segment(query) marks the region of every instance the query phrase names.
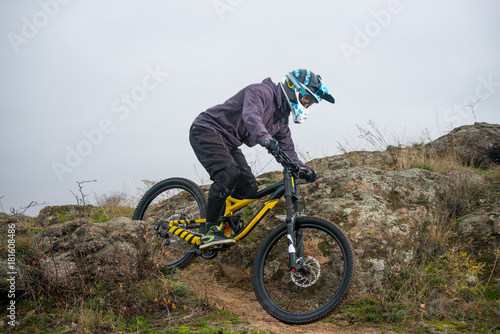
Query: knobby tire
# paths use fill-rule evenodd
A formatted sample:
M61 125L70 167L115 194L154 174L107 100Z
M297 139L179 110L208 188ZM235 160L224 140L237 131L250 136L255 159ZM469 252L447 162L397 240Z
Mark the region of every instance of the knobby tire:
M289 262L287 232L286 224L281 225L270 234L261 246L256 256L253 271L253 285L256 296L262 306L270 315L287 324L305 324L317 321L325 317L333 311L346 296L353 279L354 271L354 263L352 247L344 234L335 224L319 218L311 217L301 217L295 222L295 235L300 230L303 236L303 256L310 267L309 275L292 274L289 268Z
M171 178L159 182L146 192L137 206L133 216L133 220L142 220L146 222L153 228L161 221L177 220L182 219L194 219L205 218L206 214L206 201L202 191L195 183L189 180L181 178ZM158 238L161 255L159 266L163 270L169 271L176 268L181 268L186 266L194 256L193 250L195 246L191 245L176 235L169 234L169 245L164 244L166 239L162 238ZM152 229L152 234L157 232Z

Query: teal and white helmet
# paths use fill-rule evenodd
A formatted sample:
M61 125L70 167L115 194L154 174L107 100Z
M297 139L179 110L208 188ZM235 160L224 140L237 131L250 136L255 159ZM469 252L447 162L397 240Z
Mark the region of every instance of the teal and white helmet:
M308 117L308 107L313 104L325 100L331 103L335 103L335 99L329 94L328 90L322 81L321 76L307 69L298 69L288 73L280 84L284 94L284 96L292 112L294 122L300 124L304 122Z

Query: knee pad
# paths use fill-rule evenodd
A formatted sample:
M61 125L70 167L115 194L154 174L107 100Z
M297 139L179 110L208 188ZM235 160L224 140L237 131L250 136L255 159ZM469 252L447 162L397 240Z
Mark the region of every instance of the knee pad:
M251 183L241 184L237 185L232 195L234 198L241 199L247 199L251 198L257 193L258 189L258 184L255 182L249 182Z
M220 170L213 176L214 182L210 190L210 194L213 196L222 197L226 197L232 194L237 183L241 172L239 168L234 165L232 165Z
M252 183L247 184L245 196L247 197L245 198L250 198L254 196L257 193L258 189L258 185L256 182L252 182Z

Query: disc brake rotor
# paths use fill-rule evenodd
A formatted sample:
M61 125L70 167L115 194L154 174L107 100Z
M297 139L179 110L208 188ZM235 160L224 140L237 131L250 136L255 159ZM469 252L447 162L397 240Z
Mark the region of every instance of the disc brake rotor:
M308 268L307 272L306 274L295 271L296 272L291 272L291 278L294 283L298 286L304 288L309 287L316 283L320 276L321 272L321 268L319 263L313 256L308 256L305 260L303 265ZM297 262L302 261L301 257Z

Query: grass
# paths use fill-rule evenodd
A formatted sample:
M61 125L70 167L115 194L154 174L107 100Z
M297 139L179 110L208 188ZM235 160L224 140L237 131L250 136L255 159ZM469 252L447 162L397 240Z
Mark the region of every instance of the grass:
M484 281L480 280L480 276L483 272L484 265L473 261L470 255L451 249L436 259L430 259L419 264L411 264L402 270L400 275L392 278L387 284L388 294L393 296L390 300L407 309L414 317L431 318L440 318L444 317L463 318L461 308L473 315L477 308L483 306L491 306L483 297L482 292L486 285Z
M96 200L97 204L95 208L90 212L92 222L104 222L113 218L118 217L132 217L135 209L135 204L132 200L128 198L125 192L112 192L111 194L105 195L96 196Z
M159 325L164 328L174 327L180 320L191 314L205 314L212 311L205 305L200 305L195 295L188 293L187 288L170 278L158 276L144 281L125 283L115 283L96 282L86 286L87 291L77 294L68 294L67 291L48 295L42 292L34 298L27 296L19 301L17 319L20 319L20 324L16 326L16 332L37 332L41 331L54 332L78 328L78 332L86 333L96 331L100 329L114 329L129 332L139 331L143 333L158 332Z
M158 332L159 324L165 328L165 322L174 324L188 314L203 314L211 311L209 306L199 302L200 298L192 294L185 285L181 284L172 278L163 276L153 264L144 263L143 279L139 278L125 282L110 281L104 276L97 279L76 275L70 285L60 285L40 264L46 256L38 247L36 233L43 231L34 219L29 219L21 214L16 214L16 260L19 266L23 268L23 288L22 297L17 299L16 305L18 325L12 328L4 322L0 323L6 331L15 329L16 332L61 332L67 330L74 330L78 333L86 333L106 330L149 333ZM97 207L90 207L82 199L83 210L72 211L63 209L55 222L72 220L81 217L90 222L102 222L117 217L130 217L134 211L125 201L123 197L114 195L99 198ZM0 236L0 254L7 255L7 238ZM85 272L84 263L77 260L75 265L80 266L78 272ZM2 309L1 318L6 319L6 313Z
M492 179L494 183L499 184L500 184L500 166L495 166L490 169Z
M441 188L438 207L410 231L407 248L415 250L415 257L384 282L379 293L357 293L334 313L350 323L389 324L401 332L416 323L425 325L415 331L425 333L427 326L440 330L453 330L467 332L499 333L500 285L494 278L493 272L500 264L500 250L495 261L489 263L481 262L476 254L464 250L461 241L456 238L458 227L465 217L482 207L500 202L500 166L492 165L480 170L468 165L451 150L446 154L429 149L421 143L407 146L387 144L388 140L372 139L374 144L386 147L385 155L389 162L386 168L396 170L418 168L447 175L449 181ZM103 279L87 281L75 281L74 285L63 290L52 284L39 272L33 273L23 298L19 300L17 318L21 321L16 331L50 333L69 331L80 333L121 331L127 333L220 333L239 332L238 325L249 325L229 312L216 309L206 297L196 295L186 286L169 276L164 276L151 266L145 266L147 271L144 279L128 282L116 282ZM131 217L134 209L127 199L119 192L97 198L97 206L83 210L89 222L104 222L115 217ZM40 256L32 238L43 229L21 216L25 227L16 234L16 255L21 263L36 262ZM394 210L401 206L398 193L390 193L388 200ZM349 152L350 161L355 166L366 160L355 157L361 153ZM62 213L60 220L76 219L80 213ZM0 256L6 255L6 238L1 236ZM252 211L244 211L245 216L252 216ZM485 186L485 179L491 180L491 185ZM334 315L329 321L339 321ZM379 131L374 133L378 136L384 133ZM82 192L83 204L87 204ZM4 320L6 313L0 314ZM253 235L251 240L257 242Z
M443 172L453 170L459 170L463 168L459 157L453 152L449 152L446 156L442 156L437 152L422 146L409 146L407 147L399 147L388 150L394 165L394 169L399 170L406 170L414 168L424 169L433 172Z
M477 212L482 208L489 212L488 206L498 205L500 201L500 166L490 163L482 164L479 169L472 159L459 155L455 149L438 150L420 141L414 144L404 144L397 138L396 145L386 138L385 131L380 131L374 123L370 121L369 128L358 127L359 135L369 146L381 151L369 156L367 152L351 151L341 146L341 150L351 163L351 167L365 166L386 159L391 162L382 168L399 171L417 168L448 176L448 182L442 186L439 195L439 204L420 224L416 224L411 233L408 248L414 250L415 258L398 271L392 274L379 295L373 294L367 296L359 295L341 308L350 315L350 322L398 323L403 324L418 321L423 323L429 322L431 327L441 330L447 329L499 333L500 309L500 284L491 277L500 264L499 257L500 251L486 262L479 259L481 255L477 252L467 253L466 249L470 249L469 240L459 240L457 236L465 218ZM400 201L398 193L390 193L388 201L393 209L397 209Z
M132 217L135 209L131 207L125 206L117 206L115 207L97 207L92 209L89 214L91 222L105 222L115 217Z
M4 321L0 321L0 331L5 332L34 333L56 333L68 331L76 333L110 332L139 333L212 333L227 332L223 329L243 322L230 313L219 312L206 300L190 291L188 287L170 276L165 276L153 265L145 264L143 277L124 282L109 280L104 276L97 279L88 279L75 276L71 285L59 285L39 264L44 255L37 246L35 232L43 231L34 220L26 220L21 214L16 237L16 261L22 267L31 268L23 273L24 284L22 295L16 302L16 320L20 322L13 328ZM123 211L116 204L112 209L94 210L87 210L88 220L94 222L100 221L94 213L109 212L122 216ZM3 257L7 251L7 238L1 237L0 251ZM1 310L0 319L7 319L7 310ZM78 266L84 264L77 261Z

